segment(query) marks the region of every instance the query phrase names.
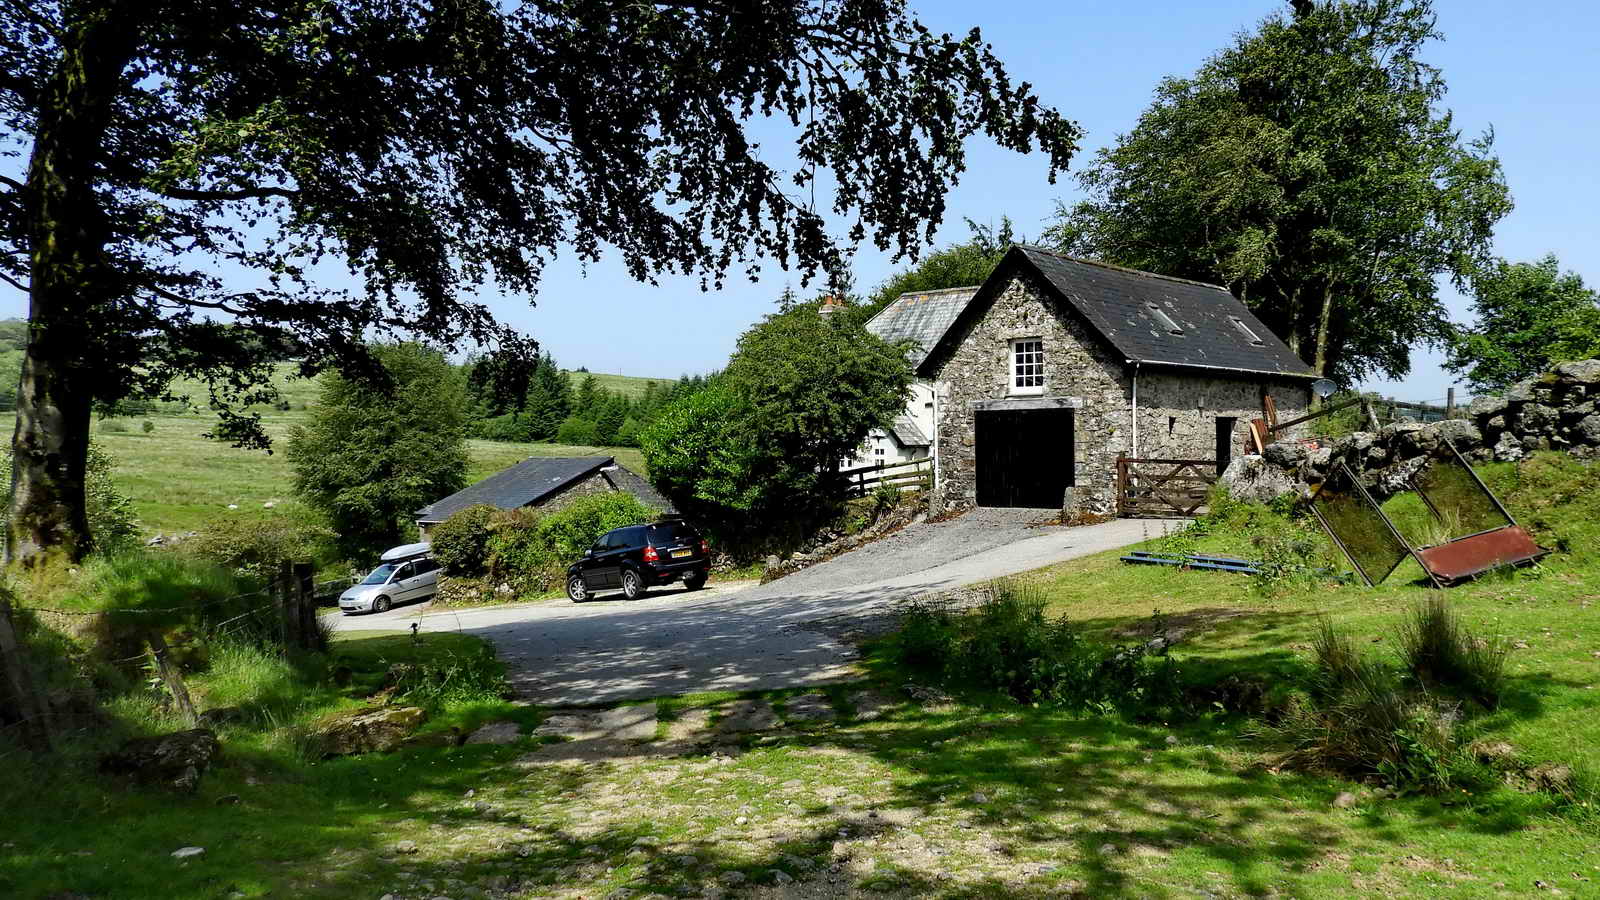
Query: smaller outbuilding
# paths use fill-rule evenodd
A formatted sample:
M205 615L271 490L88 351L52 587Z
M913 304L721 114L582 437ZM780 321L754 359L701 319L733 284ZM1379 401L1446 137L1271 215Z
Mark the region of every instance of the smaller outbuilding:
M487 505L505 510L528 507L550 510L558 509L581 497L617 491L626 492L669 515L676 513L670 503L644 479L608 456L582 457L531 457L462 490L439 500L415 513L417 524L425 540L429 538L431 528L461 510L474 505Z

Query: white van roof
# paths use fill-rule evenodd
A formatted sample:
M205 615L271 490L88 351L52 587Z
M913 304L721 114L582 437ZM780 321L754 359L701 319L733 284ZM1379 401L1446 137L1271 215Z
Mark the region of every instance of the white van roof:
M393 562L421 556L428 554L431 549L431 542L420 542L395 547L383 553L380 559L384 562Z

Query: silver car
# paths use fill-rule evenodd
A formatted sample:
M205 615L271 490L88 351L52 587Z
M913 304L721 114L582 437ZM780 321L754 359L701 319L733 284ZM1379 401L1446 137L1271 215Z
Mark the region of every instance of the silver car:
M358 583L341 594L339 604L341 611L347 615L357 612L386 612L395 605L424 599L436 593L439 565L427 554L432 547L427 542L393 548L382 555L380 565Z

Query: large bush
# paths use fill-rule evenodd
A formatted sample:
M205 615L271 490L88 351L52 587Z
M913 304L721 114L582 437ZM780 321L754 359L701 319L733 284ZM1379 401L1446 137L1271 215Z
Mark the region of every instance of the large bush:
M333 531L298 504L256 511L238 510L213 517L198 528L196 534L178 545L179 552L219 564L258 584L264 584L278 572L283 564L301 561L326 562L336 556Z
M490 526L498 511L495 507L484 504L477 504L458 511L433 528L430 538L433 556L447 574L465 576L481 575L485 570L488 562L488 543L491 535Z
M453 575L469 577L487 572L492 586L509 585L519 595L549 591L561 584L566 567L610 529L654 521L661 512L623 491L581 497L568 505L547 514L534 509L495 511L483 506L460 511L440 526L434 537L434 553ZM492 590L459 592L464 597L497 596ZM457 593L441 592L447 601Z

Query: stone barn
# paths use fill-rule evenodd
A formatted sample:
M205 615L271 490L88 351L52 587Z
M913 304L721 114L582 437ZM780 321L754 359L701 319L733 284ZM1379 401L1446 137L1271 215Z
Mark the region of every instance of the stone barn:
M657 508L665 514L675 514L673 506L644 479L608 456L583 457L531 457L415 512L416 521L424 540L428 540L434 527L456 512L474 505L488 505L504 511L527 506L554 512L581 497L610 492L628 492L647 505Z
M1010 249L991 275L915 356L917 377L931 389L935 483L933 507L941 511L974 506L1006 506L1060 509L1067 514L1114 514L1118 457L1205 461L1219 473L1246 443L1250 419L1263 417L1264 397L1272 397L1280 422L1303 415L1310 406L1310 384L1318 376L1223 287L1069 257L1021 244Z

